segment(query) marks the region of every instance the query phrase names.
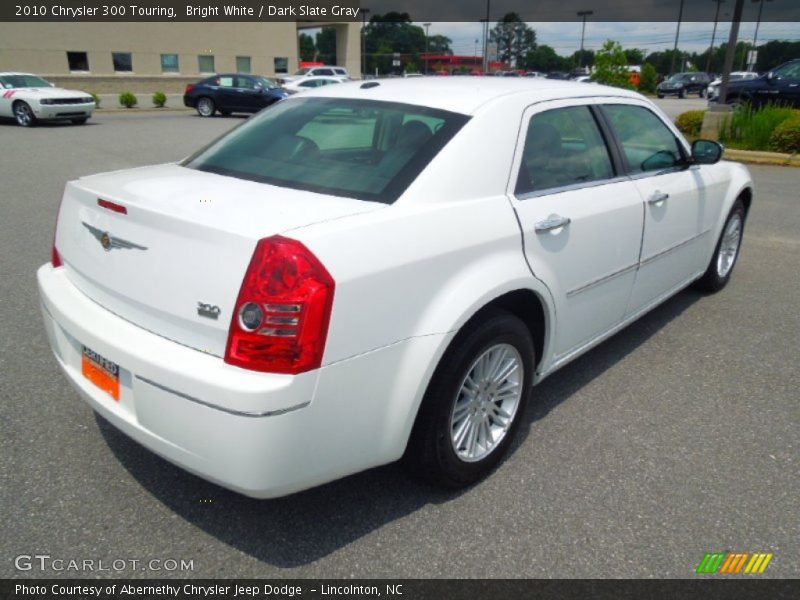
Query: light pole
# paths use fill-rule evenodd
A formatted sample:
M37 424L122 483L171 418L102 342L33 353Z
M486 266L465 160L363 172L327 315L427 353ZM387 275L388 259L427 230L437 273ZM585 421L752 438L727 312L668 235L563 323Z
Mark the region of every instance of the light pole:
M488 71L487 66L487 25L485 19L480 19L482 36L483 40L482 45L482 66L483 74L486 75Z
M674 67L675 59L677 52L679 36L683 10L684 0L680 0L680 5L676 33L674 46L673 53L671 58L670 71L669 75L672 75L674 72Z
M728 43L726 50L721 83L719 87L718 106L723 107L726 105L730 73L733 67L734 57L743 8L744 0L736 0L735 3Z
M753 47L754 52L757 47L757 40L758 32L762 15L763 6L765 0L751 0L759 3L759 8L756 26L754 36ZM755 66L755 60L748 63L748 70L752 71ZM772 0L766 0L768 2Z
M725 0L713 0L716 4L715 18L714 25L712 32L711 44L709 50L705 69L706 73L710 72L711 68L711 64L715 39L716 29L717 29L720 6Z
M361 43L362 41L362 79L366 78L367 65L366 46L365 28L366 26L366 14L370 12L370 10L366 8L361 8L362 18Z
M488 54L489 33L490 5L490 0L487 0L486 5L485 25L484 44L483 53L484 75L488 74L489 67Z
M428 73L428 65L429 43L429 28L431 24L430 22L426 23L422 23L425 28L425 75L429 74Z
M587 16L593 15L593 10L585 10L583 11L578 11L576 16L582 17L582 30L581 37L580 50L578 64L578 68L581 69L583 65L583 55L585 34L586 20Z

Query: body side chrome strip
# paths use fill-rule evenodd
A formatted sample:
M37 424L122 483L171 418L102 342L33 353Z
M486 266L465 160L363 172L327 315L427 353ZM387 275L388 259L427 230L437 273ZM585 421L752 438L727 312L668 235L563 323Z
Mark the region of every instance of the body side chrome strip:
M169 393L198 404L217 410L238 416L255 418L275 416L298 410L310 405L310 401L294 406L288 408L271 411L258 412L242 411L221 407L199 399L163 385L136 374L136 379Z
M641 260L639 266L643 266L692 242L711 232L710 228L700 233L675 244L648 257Z
M601 277L579 287L571 290L567 292L566 296L569 297L582 292L627 273L637 268L639 264L637 262L622 268L607 275Z

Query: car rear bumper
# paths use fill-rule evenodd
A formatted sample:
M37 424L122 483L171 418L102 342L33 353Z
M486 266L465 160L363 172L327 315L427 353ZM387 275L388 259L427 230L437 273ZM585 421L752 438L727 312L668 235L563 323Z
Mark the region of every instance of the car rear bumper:
M411 405L420 379L408 381L409 389L397 384L396 376L409 356L423 366L439 341L433 336L409 340L296 376L252 372L226 364L220 359L160 337L114 315L84 295L70 281L64 269L45 264L37 273L44 323L53 353L69 381L92 408L130 437L170 461L206 479L249 496L264 498L281 496L394 460L402 454L410 422L399 417L389 399L395 392L406 396ZM82 375L81 360L84 345L119 366L120 396L119 402Z

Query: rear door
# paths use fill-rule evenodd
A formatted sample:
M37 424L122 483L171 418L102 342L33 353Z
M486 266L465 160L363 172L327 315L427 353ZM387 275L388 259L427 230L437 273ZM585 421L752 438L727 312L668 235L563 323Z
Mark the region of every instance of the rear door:
M708 201L709 175L699 167L686 167L687 150L672 128L646 104L631 101L603 104L602 111L619 143L628 172L640 195L644 210L644 226L640 262L628 310L633 313L682 286L704 266L706 238L712 232L704 226L709 209Z
M536 104L525 111L509 194L518 216L523 232L526 257L535 275L547 284L555 301L558 324L554 331L556 360L578 349L622 320L633 285L642 235L643 206L638 189L628 177L620 176L619 158L608 145L591 101L561 100Z

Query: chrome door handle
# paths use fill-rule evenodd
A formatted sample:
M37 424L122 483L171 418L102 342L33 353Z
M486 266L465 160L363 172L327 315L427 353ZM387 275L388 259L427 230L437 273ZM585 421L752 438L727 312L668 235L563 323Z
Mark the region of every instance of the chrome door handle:
M546 219L535 224L534 226L536 233L542 233L568 225L571 221L570 218L557 215L551 215Z
M648 204L653 205L661 203L665 201L669 198L669 194L657 191L652 194L647 200Z

